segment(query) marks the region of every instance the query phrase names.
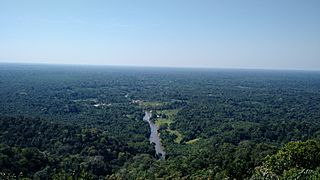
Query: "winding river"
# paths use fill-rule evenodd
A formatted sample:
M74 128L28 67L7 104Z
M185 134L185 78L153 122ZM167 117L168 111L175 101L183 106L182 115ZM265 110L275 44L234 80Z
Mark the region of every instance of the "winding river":
M155 148L156 154L160 159L165 159L165 153L164 148L161 143L160 134L158 132L158 126L150 120L152 116L152 112L150 111L145 111L145 114L143 118L144 121L148 122L148 123L150 127L151 133L149 139L151 144L154 144Z

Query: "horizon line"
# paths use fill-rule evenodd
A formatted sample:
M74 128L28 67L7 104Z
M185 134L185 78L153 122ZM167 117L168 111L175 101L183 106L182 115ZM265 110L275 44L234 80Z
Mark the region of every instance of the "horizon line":
M48 65L69 66L88 66L95 67L99 66L108 67L120 67L135 68L162 68L183 69L206 69L211 70L209 69L234 70L252 70L281 71L303 71L320 72L320 69L314 69L294 68L271 68L251 67L215 67L211 66L207 67L203 66L181 66L151 65L135 65L129 64L125 65L121 64L99 64L79 63L60 63L40 62L0 62L0 64L17 64L24 65L22 64L29 65Z

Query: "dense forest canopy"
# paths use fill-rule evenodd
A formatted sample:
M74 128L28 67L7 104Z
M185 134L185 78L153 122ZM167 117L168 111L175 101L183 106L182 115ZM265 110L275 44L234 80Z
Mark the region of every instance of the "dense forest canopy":
M0 179L24 178L37 179L65 179L69 178L88 179L209 179L316 179L320 177L320 72L302 71L249 70L213 69L115 67L12 64L0 64ZM152 110L153 114L152 121L158 125L162 143L166 152L166 160L159 160L152 145L149 141L150 130L148 124L142 120L145 110Z

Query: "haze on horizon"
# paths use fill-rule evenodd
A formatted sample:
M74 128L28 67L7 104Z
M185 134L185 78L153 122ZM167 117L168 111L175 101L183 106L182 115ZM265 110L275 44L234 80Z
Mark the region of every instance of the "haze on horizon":
M222 1L208 0L195 1L191 0L167 0L157 1L139 0L135 1L115 0L106 1L102 0L67 0L44 1L38 0L21 1L15 0L0 0L0 62L72 64L92 64L117 65L186 67L247 68L286 69L301 69L320 70L320 0L271 0L267 1L245 0L241 1L233 0Z

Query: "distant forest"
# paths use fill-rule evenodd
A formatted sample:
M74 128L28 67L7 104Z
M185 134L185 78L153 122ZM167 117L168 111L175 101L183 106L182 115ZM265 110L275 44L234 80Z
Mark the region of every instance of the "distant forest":
M320 179L320 72L304 71L256 70L197 69L122 67L12 64L0 64L0 179L139 179L314 179ZM149 125L142 120L145 110L152 110L153 114L152 121L158 125L160 135L166 154L166 160L159 159L155 152L154 146L149 141L150 132Z

